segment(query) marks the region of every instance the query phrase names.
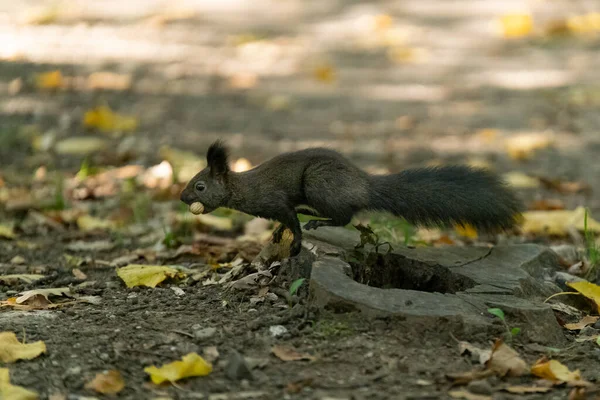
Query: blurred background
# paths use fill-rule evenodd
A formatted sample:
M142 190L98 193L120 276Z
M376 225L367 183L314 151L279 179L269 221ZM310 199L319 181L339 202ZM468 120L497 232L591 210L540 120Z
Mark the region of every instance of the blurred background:
M83 0L0 1L0 199L8 213L33 207L61 208L71 201L109 197L129 178L136 185L160 189L163 197L175 200L182 185L203 166L205 149L217 137L230 143L235 170L243 171L280 152L320 145L338 149L370 172L394 172L411 166L459 162L490 168L502 174L527 200L531 210L572 209L583 204L597 211L600 199L592 187L600 176L600 164L597 160L600 93L600 5L597 1L415 0L392 1L206 0L151 1Z

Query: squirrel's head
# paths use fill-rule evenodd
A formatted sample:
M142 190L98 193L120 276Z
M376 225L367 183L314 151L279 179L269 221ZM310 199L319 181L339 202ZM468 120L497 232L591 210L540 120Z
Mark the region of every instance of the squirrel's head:
M182 192L180 197L181 201L189 205L196 202L200 202L204 206L203 213L209 213L217 208L225 205L230 195L227 185L230 171L228 163L228 152L223 142L217 139L209 148L207 152L207 167L194 176L188 183Z

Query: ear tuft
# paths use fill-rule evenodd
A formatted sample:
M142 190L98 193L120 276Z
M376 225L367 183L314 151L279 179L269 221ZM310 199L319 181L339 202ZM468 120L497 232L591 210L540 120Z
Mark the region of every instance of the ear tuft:
M212 143L209 148L207 152L207 162L212 174L219 175L225 175L229 171L228 160L228 150L223 141L219 139Z

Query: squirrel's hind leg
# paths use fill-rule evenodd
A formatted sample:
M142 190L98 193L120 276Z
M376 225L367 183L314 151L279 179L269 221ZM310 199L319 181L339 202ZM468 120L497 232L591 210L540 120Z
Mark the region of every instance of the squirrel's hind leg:
M319 220L310 220L304 225L304 229L307 230L316 229L323 226L344 226L348 224L351 220L352 215L348 216L346 215L341 218L339 217L335 219Z

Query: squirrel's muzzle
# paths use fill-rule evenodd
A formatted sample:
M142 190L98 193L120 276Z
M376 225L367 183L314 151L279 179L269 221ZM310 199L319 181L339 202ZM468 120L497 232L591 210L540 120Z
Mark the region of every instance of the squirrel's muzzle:
M181 201L188 205L190 205L197 200L194 193L186 189L185 189L181 192L180 199Z

